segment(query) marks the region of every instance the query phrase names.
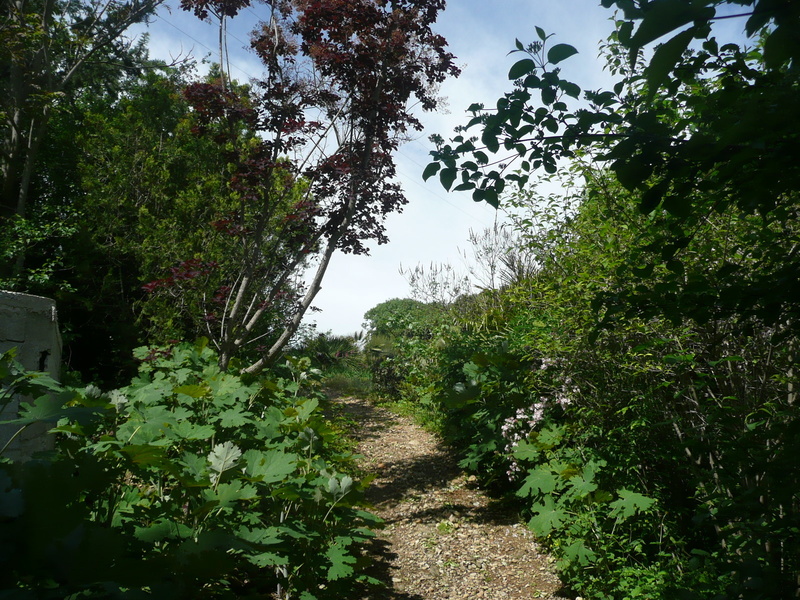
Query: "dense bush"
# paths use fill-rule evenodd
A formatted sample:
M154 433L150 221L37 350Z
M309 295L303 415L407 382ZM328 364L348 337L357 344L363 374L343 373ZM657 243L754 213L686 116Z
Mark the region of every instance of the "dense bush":
M55 451L26 462L0 461L0 580L6 598L112 597L133 598L262 598L274 593L281 598L336 598L362 579L359 543L370 538L377 519L359 508L363 485L347 474L352 467L350 455L332 449L331 431L319 414L321 395L308 371L308 360L291 360L273 376L249 380L219 370L214 351L203 344L137 350L140 372L129 386L105 394L95 388L67 389L22 371L6 353L0 362L5 397L19 390L37 398L15 422L21 427L35 421L53 421L58 438Z
M539 251L539 272L526 281L502 291L499 306L477 318L461 319L459 327L442 328L433 340L407 344L394 360L404 363L408 377L397 386L402 397L419 405L463 455L461 465L525 503L530 526L552 548L565 582L583 596L600 599L657 598L767 599L791 597L797 589L800 519L797 492L800 487L800 430L793 364L797 340L793 329L764 326L757 318L679 319L671 309L662 316L630 314L605 327L593 303L601 294L619 294L629 286L660 288L658 271L632 283L623 268L638 257L636 247L646 235L659 236L659 221L651 216L634 216L624 229L611 219L629 199L604 174L585 172L589 182L575 204L572 216L535 231L529 223L547 223L546 208L534 203L533 214L523 219L528 246ZM734 247L751 239L751 219L708 218L703 233L687 245L683 260L688 281L695 272L712 273L723 259L707 250L716 244Z

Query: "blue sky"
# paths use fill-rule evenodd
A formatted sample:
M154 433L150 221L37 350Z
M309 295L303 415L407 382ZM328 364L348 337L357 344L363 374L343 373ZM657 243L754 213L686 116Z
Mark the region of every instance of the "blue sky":
M314 305L322 310L309 316L321 330L346 335L359 330L366 311L387 299L409 296L408 286L398 267L447 262L459 268L463 263L458 249L468 249L469 229L480 231L494 223L496 211L487 205L474 203L468 193L446 193L435 180L423 183L421 174L429 158L429 134L438 133L447 139L456 125L465 122L465 109L476 101L490 106L511 86L507 79L508 68L521 56L507 53L514 48L515 37L526 44L536 39L535 25L554 35L553 43L568 43L576 47L580 53L562 64L563 76L586 88L597 89L608 85L608 78L598 57L598 43L610 33L612 12L599 6L599 0L450 0L435 29L447 39L462 71L461 77L444 84L440 92L447 100L447 112L423 115L425 131L401 148L397 156L399 178L410 202L401 214L392 215L386 223L390 244L372 247L371 257L335 255ZM217 55L217 29L180 10L174 1L171 8L164 8L148 28L151 54L164 59L190 55L199 60L207 56L213 61ZM239 14L230 24L228 45L233 77L244 80L260 75L259 62L246 50L248 35L266 8L257 4Z

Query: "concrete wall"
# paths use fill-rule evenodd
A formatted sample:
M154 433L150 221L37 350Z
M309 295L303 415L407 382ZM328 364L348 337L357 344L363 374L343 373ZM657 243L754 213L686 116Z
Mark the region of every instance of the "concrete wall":
M47 298L12 292L0 291L0 352L4 352L13 347L18 347L16 359L28 370L45 371L56 380L60 380L61 352L61 339L59 331L55 302ZM53 426L50 424L37 424L28 427L11 445L2 455L16 460L28 457L35 452L52 449L54 440L45 432ZM0 420L12 419L17 417L20 400L29 401L31 399L15 397L10 403L0 408ZM19 428L15 426L0 426L0 448L4 447L7 442Z

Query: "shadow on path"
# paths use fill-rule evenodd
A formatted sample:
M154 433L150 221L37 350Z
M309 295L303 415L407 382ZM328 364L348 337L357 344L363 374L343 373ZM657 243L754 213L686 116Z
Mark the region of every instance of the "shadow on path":
M367 492L367 498L373 505L392 504L413 497L419 497L431 491L446 489L463 473L453 452L438 443L433 451L399 460L385 460L374 467L377 477ZM490 501L487 505L475 506L471 504L463 504L456 501L440 509L424 509L412 514L412 518L424 520L444 518L455 512L470 522L503 525L511 525L519 521L515 507L506 502ZM353 438L362 441L381 438L394 426L399 423L398 417L387 410L376 406L365 400L358 400L339 405L346 415L358 423L358 428L352 432Z
M391 545L388 541L376 538L364 546L364 552L370 556L372 563L365 571L366 575L384 583L388 587L378 586L369 586L365 585L354 591L354 597L350 600L425 600L421 595L397 591L393 586L393 578L398 569L393 563L397 556L391 549Z

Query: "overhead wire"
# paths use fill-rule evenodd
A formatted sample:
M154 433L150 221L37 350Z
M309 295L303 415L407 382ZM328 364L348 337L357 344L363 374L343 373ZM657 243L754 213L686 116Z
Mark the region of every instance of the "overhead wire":
M405 182L409 182L424 190L427 195L433 197L449 206L455 210L463 214L483 227L488 225L477 215L466 210L449 200L444 195L432 191L417 179L422 176L416 177L411 175L398 168L397 172ZM219 49L214 49L187 32L163 15L159 14L156 19L163 21L186 37L207 50L212 54L216 53ZM398 150L396 153L420 168L420 175L425 167L407 153ZM496 218L495 211L483 204L480 209L488 219L493 222ZM256 79L250 73L231 61L230 66L238 71L249 80ZM244 44L242 40L228 31L225 34ZM417 144L423 149L429 150L416 139L410 141ZM261 18L248 6L248 11L256 17Z
M211 48L208 45L185 31L161 14L159 14L154 18L163 22L170 26L179 32L184 36L207 50L210 54L214 55L218 54L219 50L218 48ZM228 60L229 65L237 70L249 80L255 78L246 71L246 70L234 63ZM243 43L239 38L227 32L227 34Z

